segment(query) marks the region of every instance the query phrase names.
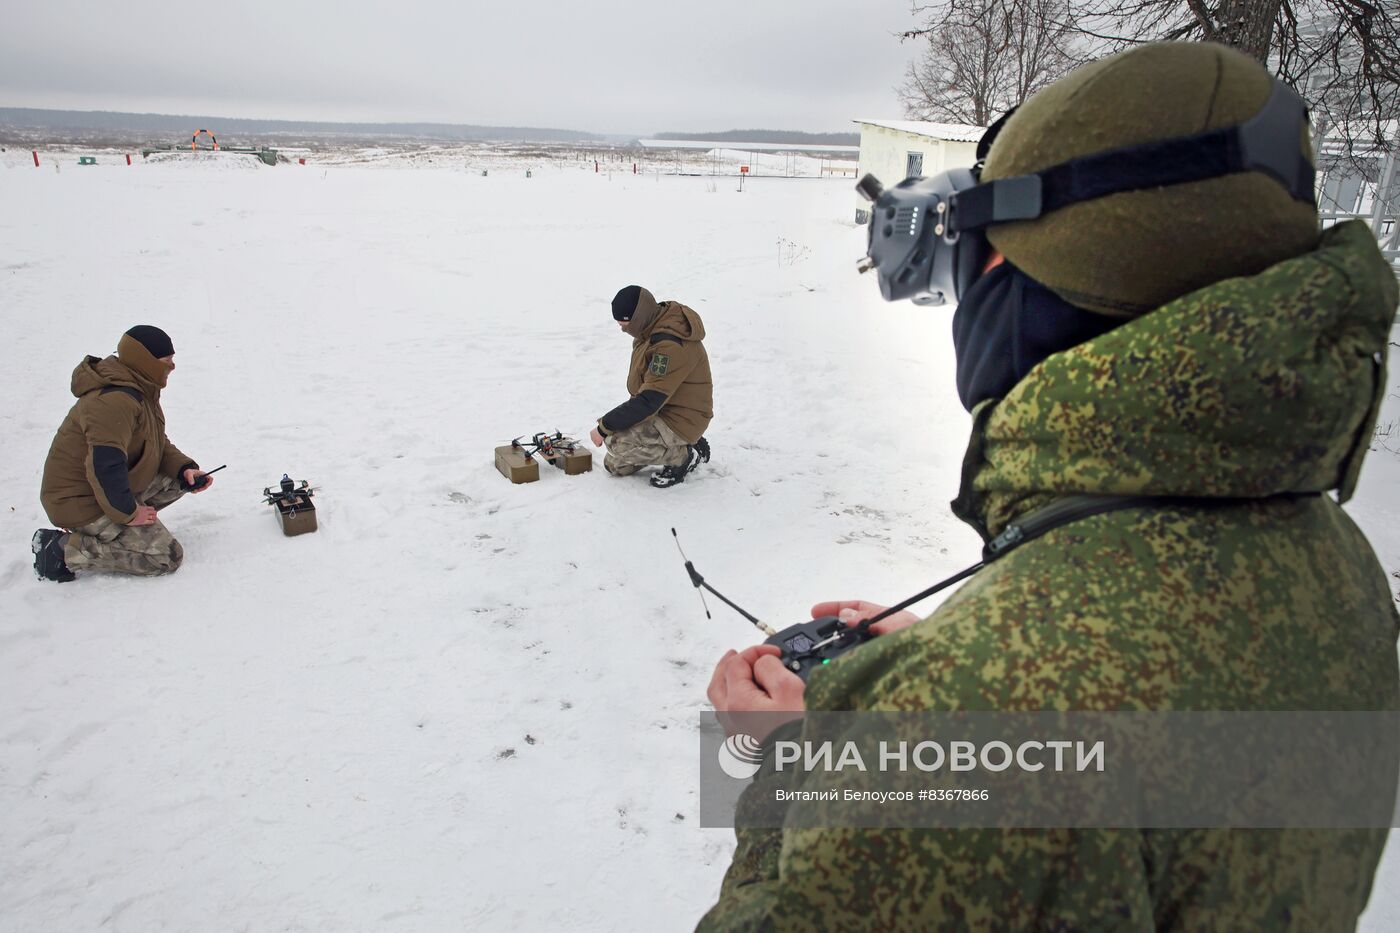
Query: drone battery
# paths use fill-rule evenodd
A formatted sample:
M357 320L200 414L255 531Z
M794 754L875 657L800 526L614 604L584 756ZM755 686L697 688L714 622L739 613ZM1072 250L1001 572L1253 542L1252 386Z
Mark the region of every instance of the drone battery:
M552 460L553 464L564 471L566 475L578 475L592 470L592 456L589 451L581 449L575 449L558 452Z
M534 482L539 479L539 464L535 458L527 459L523 450L509 445L495 447L495 466L501 474L515 484Z
M296 495L290 498L286 497L279 498L276 503L276 514L285 536L294 536L317 531L317 521L315 507L308 495Z

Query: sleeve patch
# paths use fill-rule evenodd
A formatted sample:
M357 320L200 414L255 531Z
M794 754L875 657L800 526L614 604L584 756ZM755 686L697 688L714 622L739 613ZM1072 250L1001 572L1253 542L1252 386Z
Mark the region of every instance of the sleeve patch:
M659 376L663 376L667 373L669 365L669 356L659 353L654 353L649 364L649 371L654 375Z

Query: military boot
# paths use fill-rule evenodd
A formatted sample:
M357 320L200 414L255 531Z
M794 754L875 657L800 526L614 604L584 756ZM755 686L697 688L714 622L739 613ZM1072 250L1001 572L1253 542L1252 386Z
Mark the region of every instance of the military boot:
M652 486L658 488L666 488L682 483L696 461L693 454L685 465L677 466L668 466L650 476L649 482Z
M694 445L688 445L686 463L679 466L667 466L650 477L650 484L657 488L666 488L683 482L688 474L701 462L708 462L710 458L710 449L707 441L702 437Z
M33 536L31 546L34 555L34 569L39 579L51 580L55 582L69 582L76 579L76 575L67 567L64 557L63 544L64 532L53 529L38 529Z

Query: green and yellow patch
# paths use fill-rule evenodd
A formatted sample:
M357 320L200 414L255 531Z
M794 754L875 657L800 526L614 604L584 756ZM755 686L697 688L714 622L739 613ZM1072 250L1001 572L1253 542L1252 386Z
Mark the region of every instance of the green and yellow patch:
M649 366L649 370L653 375L662 376L666 374L669 364L669 356L655 352L652 357Z

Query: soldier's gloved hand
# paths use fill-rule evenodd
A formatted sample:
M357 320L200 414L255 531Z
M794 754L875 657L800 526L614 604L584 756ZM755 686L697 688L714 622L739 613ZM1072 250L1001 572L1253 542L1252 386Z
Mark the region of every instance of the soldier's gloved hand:
M212 486L214 480L204 470L185 469L182 474L184 485L187 491L197 494L205 491ZM198 477L207 477L201 485L198 481Z
M792 713L791 717L769 716L747 718L737 731L744 731L760 741L773 729L787 719L800 717L805 710L805 683L779 662L780 648L772 645L758 645L746 649L742 652L728 651L717 664L707 691L707 695L727 732L733 734L725 713ZM756 729L762 729L764 734L756 734Z
M604 444L604 438L603 436L596 426L595 426L590 434L590 438L595 446L596 447L602 447Z
M829 616L837 616L849 626L853 626L884 611L887 607L862 600L821 602L812 607L811 614L814 619ZM889 634L919 622L921 618L910 611L901 611L871 626L869 630L878 635Z
M153 507L145 505L138 505L135 516L128 522L128 526L138 527L153 524L157 519L157 510Z

